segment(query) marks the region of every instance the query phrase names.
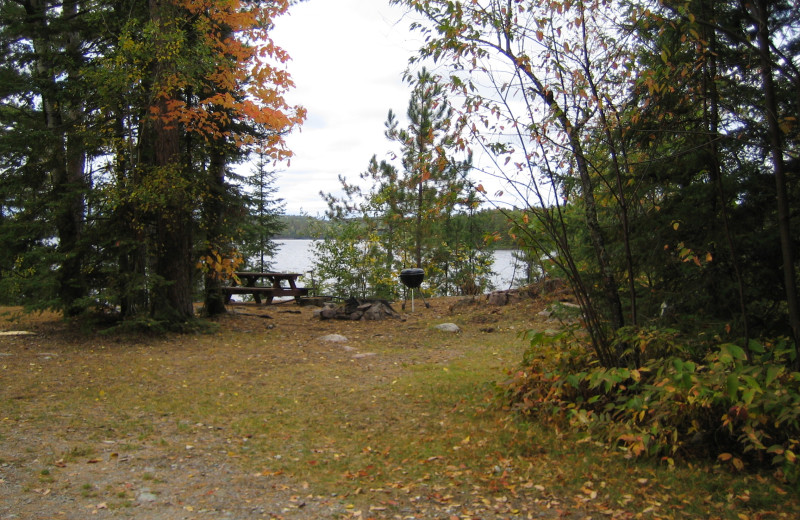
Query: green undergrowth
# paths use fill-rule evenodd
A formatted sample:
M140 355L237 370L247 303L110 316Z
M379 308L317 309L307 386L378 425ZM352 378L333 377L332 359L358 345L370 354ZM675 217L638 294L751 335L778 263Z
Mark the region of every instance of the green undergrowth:
M789 369L795 352L784 340L749 343L748 352L734 343L692 344L671 330L623 330L619 338L640 361L636 367L604 367L599 365L581 341L568 330L553 334L531 333L527 336L530 343L521 366L503 386L506 398L514 410L540 423L587 434L629 458L642 458L666 464L716 463L734 473L769 472L776 483L797 492L800 476L797 455L800 442L800 374Z

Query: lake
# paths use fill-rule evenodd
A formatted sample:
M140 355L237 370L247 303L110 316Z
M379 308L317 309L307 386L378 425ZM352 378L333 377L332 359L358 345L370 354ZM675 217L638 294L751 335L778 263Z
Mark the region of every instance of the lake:
M313 240L301 239L283 240L275 242L279 248L278 252L272 260L272 270L279 272L292 272L305 274L311 270L313 262L312 251ZM512 250L498 250L494 252L493 271L497 274L491 279L496 289L508 289L515 275L515 262Z

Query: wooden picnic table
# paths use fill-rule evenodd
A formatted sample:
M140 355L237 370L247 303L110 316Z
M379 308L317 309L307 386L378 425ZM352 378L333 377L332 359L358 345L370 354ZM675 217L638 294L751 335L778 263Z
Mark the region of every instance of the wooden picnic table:
M274 297L292 296L298 303L303 296L308 296L308 288L296 286L296 279L302 275L298 273L260 272L235 272L236 277L232 279L232 285L222 289L226 296L226 304L233 294L252 294L257 304L261 304L261 296L265 296L268 304L272 303ZM257 286L258 280L266 280L270 286ZM237 277L242 284L237 284Z

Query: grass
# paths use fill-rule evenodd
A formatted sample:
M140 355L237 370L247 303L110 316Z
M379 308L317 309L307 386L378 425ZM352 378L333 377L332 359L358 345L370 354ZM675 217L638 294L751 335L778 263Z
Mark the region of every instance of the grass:
M25 432L35 432L39 441L32 451L66 445L55 458L65 461L85 461L101 454L102 443L112 439L121 453L134 453L145 445L174 460L189 449L226 457L248 474L282 475L303 493L338 498L348 511L372 511L373 516L390 518L406 504L447 517L458 507L480 516L548 511L617 518L793 518L798 508L797 495L766 474L732 474L713 463L668 465L655 461L634 461L575 432L546 430L511 416L497 397L496 385L520 359L525 346L518 334L529 327L554 327L535 322L536 302L502 309L487 317L485 307L451 315L443 301L436 301L433 310L416 312L406 323L315 322L307 315L282 314L269 308L271 330L260 317L224 317L213 334L162 337L54 335L47 331L69 332L61 322L16 317L13 327L30 326L42 332L27 348L9 347L16 355L0 358L0 384L4 384L0 433L6 444L24 444ZM347 336L353 349L375 355L355 360L341 345L323 344L318 337L334 332ZM459 336L430 330L431 325L445 321L457 322L464 330ZM53 466L39 472L39 481L57 481ZM97 486L88 484L79 491L87 498L102 493ZM489 334L479 330L487 320L495 329ZM142 481L158 481L152 472L144 472ZM119 491L109 496L118 501L129 496ZM57 354L43 361L38 351Z

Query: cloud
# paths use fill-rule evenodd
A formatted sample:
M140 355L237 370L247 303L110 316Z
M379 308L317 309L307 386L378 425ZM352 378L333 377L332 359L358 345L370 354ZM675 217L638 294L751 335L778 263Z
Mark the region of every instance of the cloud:
M292 59L287 66L297 87L287 96L290 103L303 105L308 111L308 120L301 130L287 137L287 143L295 154L289 166L282 169L277 182L278 196L285 199L288 213L296 213L302 210L311 214L321 213L326 209L318 191L337 192L339 187L338 174L354 179L367 167L369 159L376 153L380 158L390 146L383 134L386 116L390 108L399 114L405 114L411 89L402 79L403 73L418 44L407 29L408 21L402 21L402 10L371 0L311 0L293 6L289 14L278 19L272 35L274 41L291 55Z

